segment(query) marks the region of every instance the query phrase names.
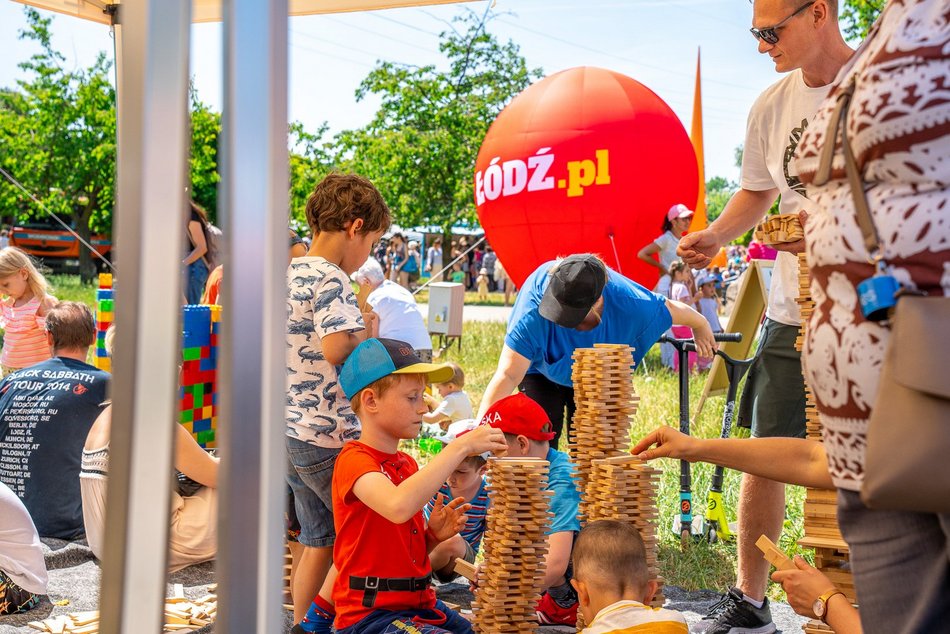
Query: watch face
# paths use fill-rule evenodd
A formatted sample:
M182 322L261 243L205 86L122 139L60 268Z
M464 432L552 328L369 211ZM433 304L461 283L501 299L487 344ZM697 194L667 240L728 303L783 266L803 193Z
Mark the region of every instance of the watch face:
M817 617L822 618L824 614L826 605L824 601L819 598L814 602L813 607L814 612Z

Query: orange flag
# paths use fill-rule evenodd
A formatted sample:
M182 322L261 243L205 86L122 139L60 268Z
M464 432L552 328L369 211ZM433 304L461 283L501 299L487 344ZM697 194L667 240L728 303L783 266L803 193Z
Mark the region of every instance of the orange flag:
M689 228L689 233L707 228L708 222L706 214L705 197L706 197L704 167L703 134L701 92L700 65L700 53L698 49L697 54L697 61L693 113L690 136L697 160L699 184L698 197L694 209L695 213Z

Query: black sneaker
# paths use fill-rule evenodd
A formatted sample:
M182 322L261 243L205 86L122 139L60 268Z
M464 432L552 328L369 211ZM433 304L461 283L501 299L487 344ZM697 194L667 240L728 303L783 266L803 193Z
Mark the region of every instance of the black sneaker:
M701 634L769 634L776 632L776 627L772 620L766 597L761 608L756 607L744 600L744 595L738 588L732 587L727 593L722 596L721 600L712 606L709 612L700 622L693 625L690 629L690 633Z

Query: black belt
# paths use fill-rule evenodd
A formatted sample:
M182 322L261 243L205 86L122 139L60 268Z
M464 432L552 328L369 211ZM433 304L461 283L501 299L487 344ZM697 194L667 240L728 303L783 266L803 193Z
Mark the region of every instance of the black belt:
M398 592L417 592L426 590L431 583L432 575L430 574L421 578L394 578L362 577L350 576L349 581L350 590L364 590L362 605L367 608L374 607L376 596L379 592L393 591Z

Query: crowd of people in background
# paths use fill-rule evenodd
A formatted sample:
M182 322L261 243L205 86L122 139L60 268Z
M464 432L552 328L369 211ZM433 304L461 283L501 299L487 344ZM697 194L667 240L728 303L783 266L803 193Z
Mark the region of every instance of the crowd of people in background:
M482 239L465 236L452 239L449 247L445 250L442 237L431 238L428 248L398 231L381 239L374 249L372 256L383 270L385 278L411 291L415 291L426 279L433 282L444 281L463 284L465 290L478 292L480 300L485 300L490 292L504 292L505 306L509 304L515 289L492 247Z

